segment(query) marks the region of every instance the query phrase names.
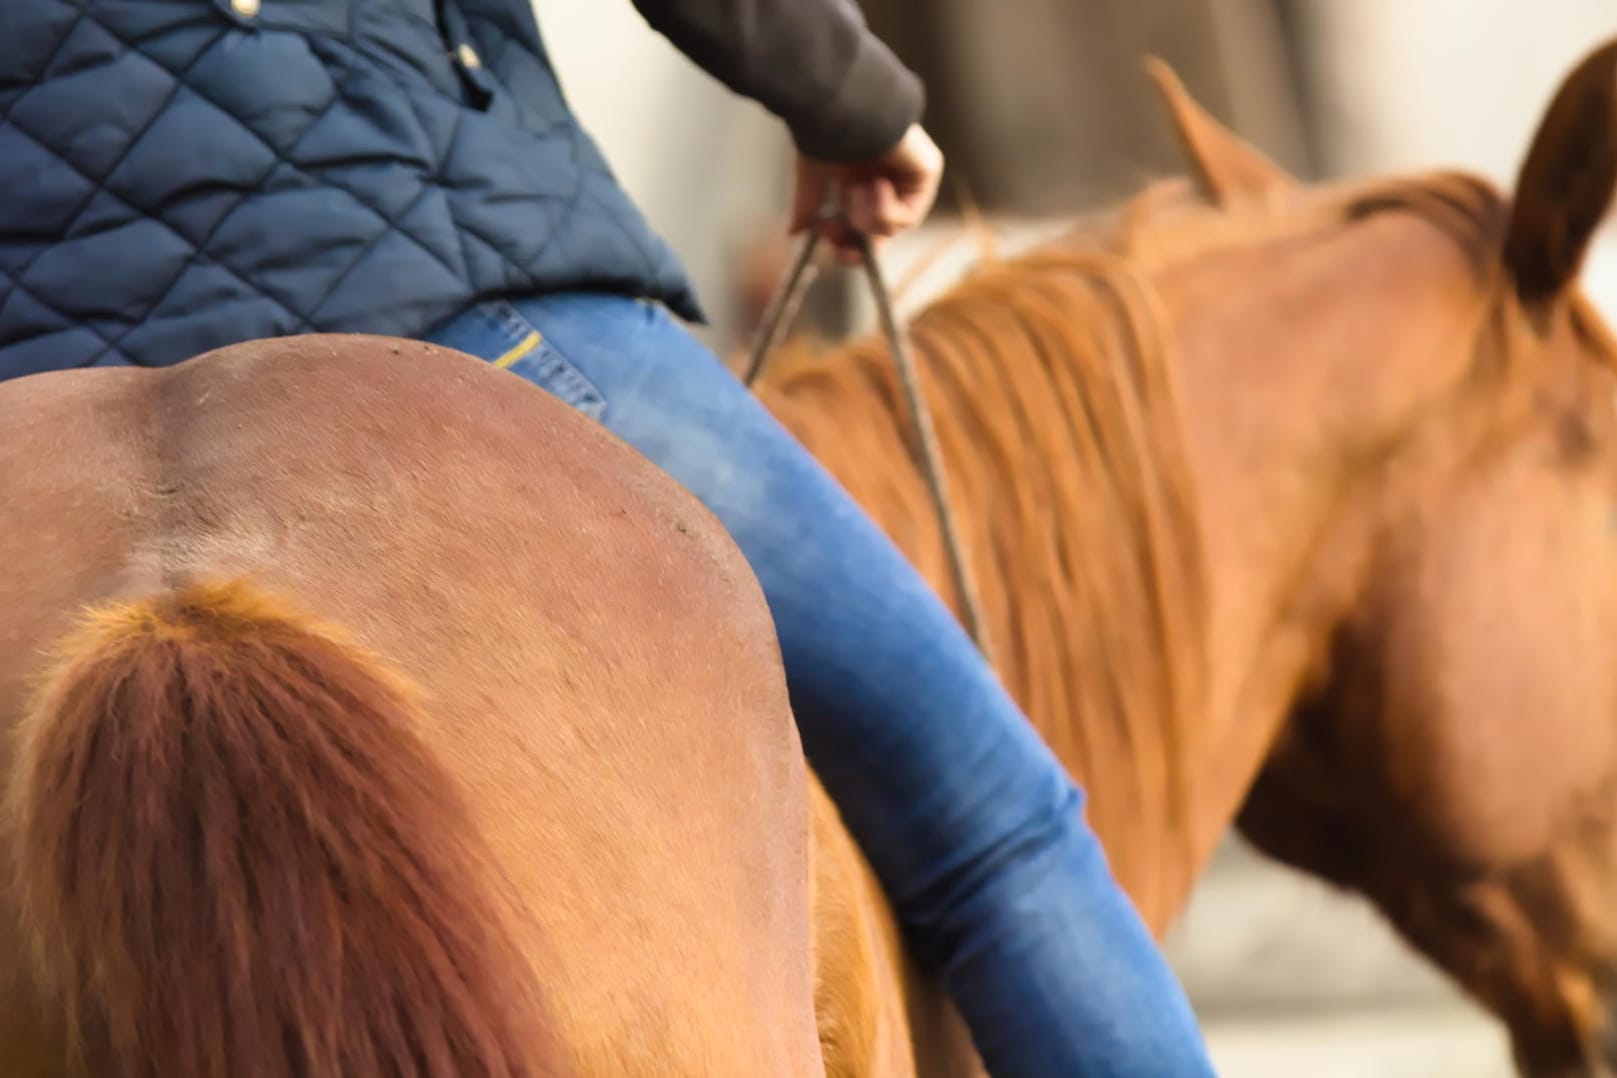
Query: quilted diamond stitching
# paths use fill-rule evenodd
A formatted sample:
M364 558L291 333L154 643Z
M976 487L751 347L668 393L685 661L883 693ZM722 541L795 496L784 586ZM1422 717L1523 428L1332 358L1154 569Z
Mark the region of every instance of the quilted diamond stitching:
M553 198L545 209L553 227L543 229L541 243L521 253L512 249L515 237L503 231L492 237L459 209L470 195L444 168L456 164L468 114L462 111L424 112L425 103L401 83L398 90L428 137L447 120L449 129L436 172L418 177L421 185L403 209L389 215L364 188L317 167L307 169L291 160L300 141L341 107L353 105L340 78L330 96L282 151L193 77L194 69L213 59L234 31L221 26L211 41L196 50L182 68L145 56L173 78L173 88L151 118L122 146L106 176L114 177L131 157L143 152L152 128L184 90L220 112L221 118L264 147L273 159L268 169L235 198L200 239L189 238L161 214L161 206L142 207L139 189L121 194L53 150L53 157L93 186L87 198L69 218L77 223L104 190L107 198L143 213L144 220L171 233L190 253L147 309L156 311L202 258L253 294L262 296L305 330L318 320L322 308L393 233L459 281L472 281L474 265L484 279L502 265L508 286L557 270L556 253L561 238L577 229L579 208L586 198L608 210L593 225L611 227L622 238L614 257L636 256L653 279L661 276L669 257L653 258L654 250L619 217L612 202L589 188L591 183L610 178L610 171L581 151L580 132L571 133L574 188ZM225 223L232 220L280 167L320 188L343 192L376 219L377 230L333 276L312 305L297 297L276 297L246 269L208 250L212 238ZM86 18L125 48L142 54L141 47L81 5L56 42L49 63L55 63ZM327 62L329 70L388 75L351 41L328 37L315 39L318 47L352 53L340 63ZM417 226L430 229L431 240L447 242L446 232L459 242L459 266L446 248L442 253L405 221L435 193L454 228L442 229L431 214L417 215ZM1 271L10 288L64 317L61 304L23 280L31 265L45 251L42 245L14 272ZM506 104L536 130L553 126L518 95L506 99ZM109 351L122 355L122 341L137 327L129 325L110 337L105 327L90 330L106 343L106 350L91 361L103 360ZM496 64L503 67L513 43L496 34L490 51ZM5 102L0 124L6 121L31 90ZM50 142L13 124L16 130L49 149ZM478 38L487 37L488 26L478 25Z
M77 28L87 17L87 11L81 6L76 9L76 14L72 19L63 29L61 35L48 55L44 63L38 68L38 72L48 72L58 59ZM33 84L28 82L24 88L24 94ZM15 99L11 104L16 104Z
M312 179L317 178L287 159L278 149L203 91L189 81L190 71L224 40L227 31L222 30L213 43L198 52L187 67L178 72L170 72L176 81L168 103L184 88L208 103L266 148L275 159L256 183L261 183L277 167L282 165ZM348 265L338 270L333 279L338 284L349 277L362 262L365 254L390 232L397 232L442 266L447 272L456 273L455 268L443 262L441 257L417 237L397 225L360 192L324 176L322 181L346 193L380 220L384 227L354 258ZM231 209L222 214L202 240L194 244L157 215L142 207L134 206L171 231L190 247L193 253L177 269L169 283L149 305L153 309L159 307L201 254L207 253L208 241L254 192L246 188ZM282 299L274 296L261 286L247 280L240 270L223 259L213 258L213 262L241 282L272 301L297 322L300 332L309 328L313 313L319 309L319 304L310 307L311 315L301 316ZM31 265L44 252L42 247L18 271L5 273L15 287L22 288L30 298L65 316L59 304L24 284L22 279ZM97 194L102 192L127 204L128 200L117 192L107 189L105 180L89 175L71 161L57 154L56 159L95 186L74 217L79 217ZM110 178L168 108L167 102L130 141L108 171ZM340 89L324 107L312 116L300 136L310 130L342 100ZM111 338L98 330L91 330L113 349L136 327L132 326L117 336ZM97 25L122 42L127 49L134 45L97 20ZM42 142L36 135L13 122L12 126L29 137ZM295 152L297 144L295 140L286 153ZM92 364L102 358L98 355L90 360ZM329 291L320 301L329 299ZM461 119L457 115L457 130Z

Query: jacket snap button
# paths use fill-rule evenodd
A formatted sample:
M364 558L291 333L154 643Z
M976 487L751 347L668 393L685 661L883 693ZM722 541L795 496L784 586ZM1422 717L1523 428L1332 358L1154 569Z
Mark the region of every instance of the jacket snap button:
M477 69L481 67L481 58L471 44L463 43L457 47L456 53L460 63L468 69ZM247 0L245 1L257 4L260 0Z
M262 5L262 0L230 0L232 10L240 17L250 19L259 15Z

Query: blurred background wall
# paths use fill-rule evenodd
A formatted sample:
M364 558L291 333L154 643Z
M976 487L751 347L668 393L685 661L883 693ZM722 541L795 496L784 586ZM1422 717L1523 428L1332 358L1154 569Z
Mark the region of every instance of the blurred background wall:
M1329 177L1435 166L1469 166L1507 187L1549 93L1579 56L1617 28L1617 7L1605 0L1025 0L863 0L869 20L930 85L929 125L952 163L941 210L927 229L893 246L888 263L893 279L957 234L961 189L1002 225L1009 247L1052 230L1064 216L1121 198L1149 177L1180 171L1162 112L1139 68L1146 53L1166 58L1212 112L1303 177ZM1221 852L1170 941L1170 953L1206 1023L1216 1057L1225 1075L1380 1078L1509 1075L1501 1032L1406 951L1365 905L1263 861L1234 839ZM741 344L787 250L780 236L789 175L789 142L772 118L708 80L641 22L628 0L536 0L537 13L569 96L630 192L687 263L714 320L701 333L721 350ZM865 316L854 279L833 275L806 314L834 333L862 328ZM1589 290L1617 318L1617 246L1607 234L1591 259ZM906 302L911 307L939 288L974 255L970 243L957 243Z

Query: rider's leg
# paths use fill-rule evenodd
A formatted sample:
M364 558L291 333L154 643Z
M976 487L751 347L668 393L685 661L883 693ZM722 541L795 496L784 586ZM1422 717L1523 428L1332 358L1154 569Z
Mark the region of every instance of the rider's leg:
M1156 945L1110 874L1102 850L1082 816L1080 794L1002 688L952 615L878 528L706 348L656 306L621 297L573 293L473 308L432 335L435 340L504 364L597 418L688 487L729 528L763 586L777 624L791 694L806 752L881 880L921 956L940 968L990 1070L997 1078L1197 1075L1211 1072L1194 1016Z

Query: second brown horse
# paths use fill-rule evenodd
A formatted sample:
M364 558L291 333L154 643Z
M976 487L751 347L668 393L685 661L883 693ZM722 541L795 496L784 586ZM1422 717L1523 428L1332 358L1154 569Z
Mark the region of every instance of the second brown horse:
M1165 183L1028 257L983 268L916 318L911 331L1007 684L1091 795L1091 814L1122 881L1159 932L1169 924L1232 817L1265 851L1370 897L1404 936L1505 1021L1526 1075L1593 1075L1617 1064L1610 1001L1617 990L1617 389L1611 336L1578 289L1577 269L1617 182L1617 45L1603 46L1566 78L1534 138L1512 202L1477 177L1446 173L1315 188L1299 184L1201 112L1165 68L1155 67L1202 195ZM854 493L946 594L950 580L889 359L873 341L781 361L762 393L772 409Z

